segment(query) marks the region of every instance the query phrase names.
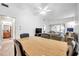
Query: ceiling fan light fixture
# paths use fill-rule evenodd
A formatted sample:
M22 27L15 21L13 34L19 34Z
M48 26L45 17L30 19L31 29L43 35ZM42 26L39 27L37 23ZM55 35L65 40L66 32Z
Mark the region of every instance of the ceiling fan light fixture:
M41 11L40 14L42 15L46 15L48 13L45 11Z
M48 6L44 7L46 8L37 7L40 9L39 11L41 15L46 15L48 11L49 12L52 11L48 9Z

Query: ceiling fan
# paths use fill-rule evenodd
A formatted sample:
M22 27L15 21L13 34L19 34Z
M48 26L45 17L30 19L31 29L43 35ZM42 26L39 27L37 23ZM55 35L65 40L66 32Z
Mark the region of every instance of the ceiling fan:
M48 6L43 7L45 8L39 7L38 6L38 11L40 15L45 15L49 12L52 11L48 9Z

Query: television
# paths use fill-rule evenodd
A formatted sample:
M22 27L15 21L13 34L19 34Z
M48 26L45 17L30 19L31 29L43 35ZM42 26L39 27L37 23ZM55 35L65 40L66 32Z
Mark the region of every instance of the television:
M42 28L36 28L35 33L42 33Z
M69 32L73 32L73 28L67 28L68 33Z

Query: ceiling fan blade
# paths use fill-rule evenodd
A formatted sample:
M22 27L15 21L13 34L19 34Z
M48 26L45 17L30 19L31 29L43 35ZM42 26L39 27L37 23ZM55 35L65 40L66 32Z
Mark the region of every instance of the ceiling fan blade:
M38 9L42 10L41 6L40 8L39 6Z
M48 8L48 6L47 6L42 10L47 10Z

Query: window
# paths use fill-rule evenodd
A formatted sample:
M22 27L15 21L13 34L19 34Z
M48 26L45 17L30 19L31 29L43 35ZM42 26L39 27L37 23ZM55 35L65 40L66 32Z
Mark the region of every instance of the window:
M65 28L64 24L53 24L55 25L51 25L50 31L59 32L63 32L64 34Z

